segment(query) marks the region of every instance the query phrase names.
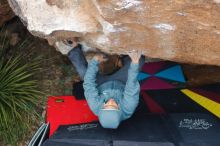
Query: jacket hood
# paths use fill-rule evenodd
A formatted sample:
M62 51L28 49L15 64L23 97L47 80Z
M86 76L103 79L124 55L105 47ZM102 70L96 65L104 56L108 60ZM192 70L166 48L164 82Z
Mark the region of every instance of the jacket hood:
M117 128L119 125L121 121L121 116L122 114L120 110L112 109L101 109L98 116L99 118L100 123L103 128L117 129Z

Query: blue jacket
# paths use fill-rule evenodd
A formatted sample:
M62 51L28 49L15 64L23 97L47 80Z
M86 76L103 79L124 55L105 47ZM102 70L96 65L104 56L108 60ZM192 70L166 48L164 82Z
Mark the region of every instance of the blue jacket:
M98 116L99 115L99 111L102 109L104 102L108 100L109 98L113 98L119 105L122 114L121 115L121 120L123 120L127 119L132 116L137 106L139 101L139 97L140 87L137 77L139 70L139 64L133 64L132 62L128 71L128 79L125 86L122 82L114 80L115 81L109 81L104 83L97 87L96 78L97 73L99 68L98 67L99 62L94 59L92 59L88 65L88 68L86 73L84 77L84 82L83 84L85 97L91 110L92 110L94 114Z

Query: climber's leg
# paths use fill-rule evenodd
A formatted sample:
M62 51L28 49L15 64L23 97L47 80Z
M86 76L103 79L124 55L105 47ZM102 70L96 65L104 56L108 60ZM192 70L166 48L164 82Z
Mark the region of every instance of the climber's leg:
M76 69L77 73L78 72L81 79L82 81L84 78L84 76L86 72L88 64L86 59L81 48L81 45L78 45L78 46L74 48L68 53L68 57Z

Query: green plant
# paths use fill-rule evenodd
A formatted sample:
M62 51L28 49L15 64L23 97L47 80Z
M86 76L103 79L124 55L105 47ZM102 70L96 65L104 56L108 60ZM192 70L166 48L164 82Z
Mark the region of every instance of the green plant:
M8 54L7 48L8 44L7 36L6 34L0 38L0 44L0 136L3 141L10 144L15 145L18 141L24 137L27 132L31 127L30 126L39 116L36 110L37 105L39 104L40 98L43 94L38 90L37 84L37 80L34 79L34 75L40 70L40 62L39 58L34 58L30 60L28 58L28 54L20 52L18 53ZM20 47L25 47L25 45L20 45ZM15 51L14 47L12 51Z

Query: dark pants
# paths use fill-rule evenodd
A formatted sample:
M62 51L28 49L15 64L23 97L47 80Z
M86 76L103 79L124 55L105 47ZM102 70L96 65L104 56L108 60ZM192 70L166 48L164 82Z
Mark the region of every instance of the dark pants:
M103 75L99 73L97 75L97 79L96 81L98 85L100 85L105 82L114 80L118 80L126 84L126 83L128 76L128 70L130 66L131 60L129 56L127 56L122 59L123 67L121 68L117 71L111 75ZM79 46L71 50L68 54L68 56L72 63L75 67L77 72L78 72L81 79L82 81L84 78L84 76L86 72L88 64L82 51L80 45L77 45ZM141 69L145 61L145 57L143 56L141 56L139 63L139 70Z

